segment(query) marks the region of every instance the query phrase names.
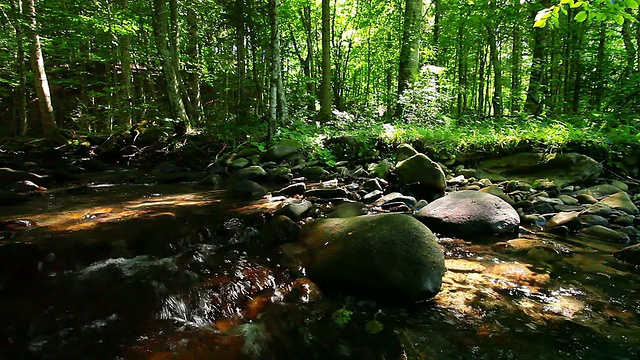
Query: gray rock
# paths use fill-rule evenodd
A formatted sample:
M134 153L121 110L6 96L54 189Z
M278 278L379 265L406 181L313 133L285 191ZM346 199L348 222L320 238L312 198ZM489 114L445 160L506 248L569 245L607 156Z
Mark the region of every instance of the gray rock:
M522 217L521 217L523 225L540 226L544 226L547 222L545 218L541 215L537 214L527 214Z
M605 218L601 216L597 215L582 215L577 218L578 223L583 227L588 227L596 225L599 225L607 227L609 226L609 221Z
M292 196L297 195L301 195L305 193L307 188L305 183L301 182L299 182L287 186L283 188L276 192L277 195Z
M312 189L305 192L305 197L312 197L324 199L337 198L345 198L349 196L349 192L343 188L319 188L317 189Z
M555 211L582 211L584 208L582 206L578 205L567 205L561 204L563 205L555 205L553 206Z
M446 182L444 173L440 165L433 161L423 154L417 154L409 158L400 162L396 166L396 173L401 183L408 184L417 182L426 187L432 188L435 190L443 191L446 187Z
M481 192L489 193L490 194L498 197L505 201L511 205L513 205L514 201L507 195L505 193L501 188L495 185L491 185L479 190Z
M237 170L238 171L233 172L227 182L232 182L242 180L257 180L266 177L267 173L262 167L258 166L250 166L245 168Z
M600 203L605 204L609 206L613 209L621 210L629 214L634 215L639 213L639 211L635 204L632 201L627 193L622 191L615 194L609 196L601 200Z
M377 190L382 191L383 189L378 180L376 179L370 179L361 185L364 190L371 191Z
M607 184L601 184L577 191L578 196L582 194L587 194L592 196L598 200L602 199L606 197L620 192L619 188L615 186Z
M300 142L296 140L285 140L270 148L264 153L262 157L263 161L272 161L279 162L291 156L296 153L300 150L302 146Z
M589 206L588 208L583 211L583 214L598 215L606 218L610 216L612 214L612 210L610 206L606 204L602 203L599 202Z
M443 233L463 236L488 235L502 233L517 229L520 221L519 216L515 209L503 200L493 195L476 191L459 191L434 201L416 213L415 217L434 230Z
M580 204L594 204L598 202L598 200L593 196L589 194L583 193L584 194L580 194L576 195L576 198Z
M629 236L630 239L636 239L640 237L640 231L637 229L631 226L627 226L623 228L618 230L617 231L625 234Z
M301 230L300 226L288 217L283 215L277 215L267 223L261 235L262 242L271 245L279 245L297 240Z
M571 196L564 194L562 194L557 197L565 204L568 205L578 205L579 203L579 201L575 198Z
M248 159L241 157L235 159L231 162L230 166L235 169L239 169L249 165L250 161Z
M407 159L419 153L410 145L408 144L402 144L397 147L395 154L396 156L396 161L399 162Z
M618 259L627 262L638 265L640 265L640 244L634 244L636 245L629 246L625 248L614 253L613 256Z
M281 166L282 167L277 167L270 171L269 171L268 175L272 182L286 182L290 181L293 177L293 174L291 173L291 169Z
M304 200L297 203L290 203L279 209L273 214L277 216L282 215L286 216L294 221L298 221L304 217L305 217L308 212L313 208L313 204L310 201Z
M581 234L605 240L615 242L627 242L630 240L628 235L608 228L601 225L595 225L587 228L582 229L579 231Z
M308 179L313 181L317 181L322 180L328 177L329 177L329 172L324 169L323 167L319 166L313 166L306 168L301 171L301 175Z
M617 180L613 180L610 184L616 187L625 192L626 192L629 190L629 186L625 183Z
M421 198L414 206L414 211L419 211L423 208L428 205L428 202L426 200L422 199Z
M635 221L635 216L631 215L623 215L625 216L620 216L613 220L613 223L618 225L625 226L633 226Z
M494 181L502 181L508 179L519 179L533 184L538 179L546 178L553 182L558 186L563 187L573 183L584 181L597 178L602 172L603 168L602 164L587 156L575 153L559 154L552 155L533 153L519 153L496 159L491 159L480 162L478 166L479 168L478 175L482 177L486 177Z
M239 180L231 183L230 188L231 193L233 197L240 199L258 199L262 197L267 194L266 189L259 184L253 181L249 180Z
M547 221L546 225L547 229L569 224L579 217L579 212L560 212L555 215Z
M391 202L401 202L405 203L408 207L414 207L416 203L416 199L411 196L406 196L398 192L393 192L383 196L377 200L371 205L375 207L378 207Z
M379 190L375 190L365 194L362 198L362 200L366 203L371 203L378 199L383 195L383 191Z
M222 189L224 181L221 175L217 174L212 174L207 176L203 179L198 182L199 186L200 185L208 186L215 190Z
M300 239L306 251L300 257L310 279L321 285L332 286L348 291L363 292L376 298L398 302L410 302L433 297L440 291L443 273L445 273L444 256L432 232L418 221L410 216L399 214L381 214L345 219L327 219L314 221L304 227Z
M366 214L366 212L364 204L360 202L348 202L339 205L335 207L333 211L326 216L329 218L349 218L358 216Z

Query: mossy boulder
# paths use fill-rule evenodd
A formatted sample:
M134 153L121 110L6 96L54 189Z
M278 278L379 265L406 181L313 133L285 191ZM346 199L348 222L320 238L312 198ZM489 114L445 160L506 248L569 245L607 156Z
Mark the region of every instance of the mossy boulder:
M263 155L262 158L263 161L274 161L278 162L283 160L291 156L296 153L300 150L302 146L300 142L296 140L285 140L268 149Z
M440 290L445 269L443 252L438 245L432 232L424 225L412 217L401 214L380 214L348 218L337 218L318 220L304 226L299 243L304 249L302 258L302 263L311 279L320 284L352 292L364 293L375 298L397 302L409 302L434 297Z
M419 153L399 162L396 166L396 173L400 182L404 184L419 183L423 186L431 188L435 190L443 191L446 187L446 182L445 175L440 165L423 154Z

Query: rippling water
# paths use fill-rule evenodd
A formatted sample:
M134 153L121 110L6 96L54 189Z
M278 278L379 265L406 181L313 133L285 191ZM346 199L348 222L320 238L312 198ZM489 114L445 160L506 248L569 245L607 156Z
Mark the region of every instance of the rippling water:
M516 239L485 239L472 243L450 238L439 239L447 256L447 269L441 293L430 301L405 308L326 291L321 295L315 285L302 277L302 270L284 268L277 254L257 242L264 217L260 214L276 207L276 203L231 203L220 194L186 187L94 187L83 193L49 194L26 205L1 211L0 254L0 359L508 359L640 359L640 269L614 260L610 254L623 246L586 238L529 234ZM341 323L331 318L337 311L350 316Z

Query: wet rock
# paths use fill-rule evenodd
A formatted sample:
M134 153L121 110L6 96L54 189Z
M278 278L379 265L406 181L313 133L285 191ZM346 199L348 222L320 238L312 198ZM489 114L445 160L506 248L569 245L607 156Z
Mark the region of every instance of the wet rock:
M235 169L239 169L243 168L248 165L249 165L250 161L247 159L243 157L239 157L235 159L230 163L230 166Z
M483 192L496 196L500 198L511 205L513 205L514 201L507 195L505 193L501 188L495 185L490 185L478 191Z
M284 296L284 301L288 302L307 303L312 303L322 298L322 293L317 285L307 278L297 278L291 286L291 290Z
M258 199L262 197L267 194L267 190L259 184L253 181L249 180L238 180L240 181L235 181L230 185L230 189L233 197L240 199Z
M308 179L313 181L317 181L325 179L329 177L329 172L324 169L323 167L319 166L314 166L303 169L301 172L301 175Z
M305 193L307 188L305 183L303 182L299 182L287 186L283 188L276 192L277 195L292 196L297 195L301 195Z
M609 196L601 200L600 203L605 204L609 206L613 209L622 210L628 214L635 215L639 213L639 211L635 204L632 201L629 196L626 192L619 192Z
M395 154L397 162L400 162L409 158L419 153L416 151L411 145L407 144L402 144L397 147Z
M612 223L623 226L633 226L635 221L635 216L631 215L623 215L625 216L620 216L614 219Z
M36 191L46 191L46 188L40 186L28 180L23 180L25 181L20 181L12 184L6 187L6 190L9 190L14 191L20 193L26 193Z
M599 225L607 227L609 226L609 221L605 218L601 216L597 215L592 215L586 214L588 215L582 215L577 218L578 223L583 227L591 227L589 226Z
M469 179L477 177L477 171L478 170L474 169L461 168L461 169L456 171L456 174L462 176L464 176L464 178Z
M371 172L369 173L374 174L375 174L375 176L382 178L386 178L388 177L393 165L387 159L383 159L382 161L375 165Z
M451 178L447 180L447 185L450 186L459 186L465 184L467 181L463 175L458 175L458 176Z
M269 171L268 175L272 182L286 182L290 181L293 177L293 174L291 173L291 169L290 169L286 167L277 167L270 171Z
M362 199L365 203L369 203L373 202L378 199L383 195L383 191L379 190L375 190L365 194L362 198Z
M250 166L245 168L237 170L238 171L233 172L227 182L232 182L244 180L259 180L265 178L267 174L263 168L259 166Z
M538 226L543 226L545 225L547 221L546 220L542 215L538 214L527 214L523 216L522 215L521 220L523 225Z
M515 230L520 222L519 216L515 209L503 200L493 195L475 191L459 191L434 201L416 213L415 217L432 229L439 232L464 236L487 235L502 233Z
M360 291L377 298L399 302L410 302L435 296L440 290L445 267L443 253L430 230L414 218L400 214L381 214L345 219L331 219L317 220L305 226L301 235L301 243L306 249L306 259L302 261L311 279L322 285L333 286L349 291Z
M566 236L571 232L569 228L567 226L561 225L562 226L557 226L546 230L549 232L549 233L561 236Z
M295 203L290 203L279 209L275 213L276 216L281 215L287 216L289 218L294 221L298 221L304 217L313 207L313 205L310 201L305 200Z
M198 185L209 186L215 190L222 189L224 182L224 181L221 175L217 174L210 174L203 179L199 181Z
M324 199L335 198L345 198L349 196L349 192L343 188L320 188L314 189L309 190L304 193L305 197L312 197Z
M618 193L620 190L619 188L609 184L601 184L577 191L577 195L585 194L590 195L595 198L599 200L611 195Z
M564 194L562 194L558 196L558 199L561 201L566 205L578 205L579 203L579 201L575 198L571 196Z
M444 173L440 165L433 161L423 154L417 154L409 158L400 162L396 166L396 173L400 182L403 184L418 183L425 187L431 188L438 191L443 191L446 187L446 182Z
M580 194L576 195L576 198L580 204L594 204L598 202L598 200L593 196L589 194L583 193L585 194Z
M555 215L547 221L546 226L548 229L553 228L567 224L571 223L579 216L579 212L560 212Z
M559 205L557 204L553 206L553 207L555 211L582 211L583 209L583 207L578 205L563 205L565 204Z
M583 229L579 231L581 234L605 240L615 242L620 242L624 243L630 240L628 235L608 228L600 225L596 225Z
M623 228L616 231L626 234L627 235L628 235L631 240L637 241L637 240L640 236L640 230L637 229L632 226L627 226Z
M262 157L264 161L272 161L279 162L291 156L296 153L300 150L302 146L300 142L296 140L285 140L270 148L264 153Z
M284 215L276 215L267 223L262 233L261 238L263 243L271 245L279 245L297 240L301 230L301 227L290 218Z
M413 208L416 212L421 210L423 208L428 205L428 202L426 200L422 199L415 204Z
M371 191L378 190L382 191L383 189L378 179L370 179L361 185L364 190Z
M613 180L610 184L616 187L625 192L626 192L629 190L629 186L625 183L617 180Z
M538 202L534 204L533 205L533 210L535 213L542 214L554 213L556 211L555 210L552 204L547 202Z
M332 212L328 214L327 218L349 218L358 216L366 214L366 212L364 204L359 202L349 202L338 205L335 208Z
M371 205L375 207L381 207L389 203L396 202L400 202L405 204L412 209L416 203L416 199L411 196L406 196L398 192L393 192L383 196L377 200Z
M610 206L606 204L600 202L589 206L588 208L583 211L583 214L588 215L598 215L607 218L612 214L612 210Z
M623 261L638 265L640 265L640 244L636 244L631 246L630 246L616 252L612 255L616 258Z

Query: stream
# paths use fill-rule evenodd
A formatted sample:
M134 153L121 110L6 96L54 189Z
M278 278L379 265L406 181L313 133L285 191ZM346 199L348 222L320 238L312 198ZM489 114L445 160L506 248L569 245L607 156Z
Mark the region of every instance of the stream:
M562 237L541 233L524 233L517 239L487 239L470 242L454 238L438 239L445 252L447 269L440 294L430 301L402 307L321 289L304 277L304 269L288 268L277 251L260 240L263 226L280 201L236 202L220 191L211 191L192 185L117 185L105 177L86 186L50 191L24 205L0 208L0 359L450 359L640 359L640 269L612 258L611 254L625 245L571 235Z

